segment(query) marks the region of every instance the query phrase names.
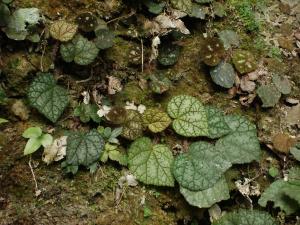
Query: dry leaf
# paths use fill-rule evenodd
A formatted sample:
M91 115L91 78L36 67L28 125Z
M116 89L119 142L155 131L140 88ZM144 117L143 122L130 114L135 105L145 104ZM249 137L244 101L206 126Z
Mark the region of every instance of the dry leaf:
M63 20L58 20L60 21L55 21L50 27L50 34L53 38L58 40L64 42L71 40L73 38L77 31L78 27L76 24L69 23Z
M67 136L62 136L62 137L55 139L51 145L46 147L45 146L44 152L42 158L43 161L49 165L50 163L54 161L58 161L64 158L66 154L67 140Z
M273 137L273 146L276 151L283 153L288 154L291 147L293 147L296 143L296 139L289 136L289 135L281 133L277 134Z

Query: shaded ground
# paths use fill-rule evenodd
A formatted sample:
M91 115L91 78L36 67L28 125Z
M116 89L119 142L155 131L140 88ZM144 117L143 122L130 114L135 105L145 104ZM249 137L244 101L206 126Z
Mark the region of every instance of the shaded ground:
M41 57L44 70L49 69L51 63L55 63L54 75L59 78L59 82L68 86L75 102L82 91L100 86L103 79L109 75L123 78L128 83L138 86L137 80L145 77L153 70L152 65L145 64L145 71L141 74L141 64L131 65L128 61L129 55L121 54L123 43L131 50L141 46L139 42L126 36L122 36L123 40L105 53L99 55L99 60L92 66L93 78L89 81L76 84L76 80L87 79L91 74L91 69L64 63L55 52L51 41L34 44L27 42L17 43L7 39L4 33L0 33L1 55L0 62L4 76L0 78L9 98L7 106L1 106L0 115L9 119L9 124L1 125L0 138L0 198L0 225L17 224L97 224L101 225L128 224L162 225L189 224L194 220L201 224L210 224L207 210L194 208L187 204L176 188L172 189L162 189L140 185L136 187L125 187L121 200L116 203L115 196L118 179L126 173L126 169L111 162L101 166L94 175L82 169L74 178L64 175L58 162L47 166L41 160L41 152L34 154L32 161L36 178L41 195L36 198L34 181L28 163L30 158L22 156L26 140L20 137L25 129L36 124L47 130L53 129L53 125L44 120L37 112L31 109L29 119L22 120L12 112L11 106L17 99L21 99L27 104L25 93L26 87L40 68ZM273 135L280 132L286 132L299 138L299 128L287 124L286 113L292 107L285 102L286 96L272 109L262 109L258 98L249 106L241 106L240 96L232 96L212 83L206 66L200 62L199 51L203 38L202 33L225 29L236 29L242 38L242 47L255 54L257 61L262 61L264 66L270 71L285 74L293 84L292 93L288 96L300 100L300 73L299 46L296 47L294 34L299 31L300 17L287 9L283 3L274 0L266 2L266 7L264 11L257 10L263 23L259 34L246 33L234 9L234 1L228 1L229 14L227 18L209 22L206 28L203 21L192 22L187 19L186 24L193 34L181 41L182 51L176 65L168 69L168 75L172 78L182 75L180 80L175 82L168 92L159 97L145 91L135 92L134 88L113 97L115 102L125 100L134 100L147 106L158 104L164 105L171 96L182 93L189 94L197 97L207 104L216 105L228 113L235 112L247 115L258 127L264 153L264 157L261 163L232 169L228 174L228 182L239 177L256 177L263 190L270 182L266 174L270 163L267 158L272 157L272 165L278 165L283 171L295 161L267 148ZM90 0L83 3L76 1L30 1L16 0L12 5L16 7L39 7L49 19L58 19L58 13L72 19L75 11L93 11L109 20L130 12L120 1L99 1ZM71 106L55 128L57 133L61 133L66 129L89 128L79 123L78 119L68 116L72 111ZM242 206L249 206L249 202L230 183L232 191L232 199L221 203L224 210ZM169 129L162 134L170 146L187 143L185 139L174 139L173 131ZM296 224L296 216L287 217L270 208L271 214L276 217L281 224ZM279 40L277 49L272 49L272 39ZM151 43L146 42L145 45L149 52ZM115 29L121 33L122 29L115 24ZM33 52L28 52L28 45L34 48ZM124 147L128 146L128 142L124 141ZM288 48L292 42L293 49ZM53 55L58 57L53 61ZM45 55L41 54L45 48ZM278 50L282 53L273 52Z

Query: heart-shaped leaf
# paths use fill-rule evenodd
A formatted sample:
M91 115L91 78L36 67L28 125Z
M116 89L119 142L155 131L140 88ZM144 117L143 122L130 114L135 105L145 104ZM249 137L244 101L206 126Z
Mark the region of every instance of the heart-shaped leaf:
M231 167L231 163L224 159L223 156L216 151L213 145L208 143L199 141L192 144L189 149L188 153L182 154L177 157L174 162L173 169L173 174L176 180L177 180L181 187L186 188L192 191L196 191L205 190L214 186L221 177L225 171Z
M171 120L167 114L163 111L157 108L148 108L143 114L143 120L146 125L149 129L151 131L154 133L156 133L160 132L164 130L170 125L171 121Z
M228 186L226 181L224 177L222 177L215 185L210 188L207 189L202 191L191 191L188 189L181 187L180 186L180 191L181 193L185 198L189 204L200 208L208 208L212 206L214 204L223 200L226 200L230 198L230 196Z
M208 127L209 133L208 137L213 138L218 138L223 136L231 132L231 130L226 121L225 122L225 117L224 113L220 110L212 106L207 106L205 107L207 116L208 123Z
M46 117L53 122L56 122L61 115L68 104L69 101L67 91L63 88L57 85L51 73L38 73L38 76L34 79L29 88L28 93L28 97L31 105L37 109L41 113Z
M215 147L219 154L223 155L223 158L232 163L232 164L236 164L249 163L253 161L259 161L261 156L261 151L259 141L257 137L256 131L247 131L243 132L235 132L224 137L223 137L216 142Z
M134 110L127 110L126 112L126 116L124 124L122 124L123 126L122 136L130 140L134 140L142 136L144 128L143 127L143 120L140 113Z
M262 101L263 104L262 107L273 107L279 102L281 95L280 91L278 90L274 84L268 84L266 85L261 85L256 91L258 95Z
M96 130L92 130L86 133L78 132L72 132L68 137L66 153L67 154L65 164L67 166L77 166L82 165L88 167L97 162L100 158L101 153L104 147L104 143L103 139L100 135Z
M210 74L214 83L215 83L220 86L226 88L230 88L234 86L235 80L236 75L233 66L230 64L225 62L221 62L220 64L210 70Z
M140 181L146 184L156 185L161 186L174 186L174 179L171 172L171 166L173 162L173 158L172 153L168 146L161 144L152 145L151 140L145 137L142 137L133 142L129 149L128 154L128 161L129 169L136 177Z
M243 50L237 50L233 53L232 60L234 65L238 72L242 74L247 73L254 71L257 67L256 59L254 57L251 52L250 52Z
M112 47L114 43L115 34L111 31L107 29L100 29L96 31L95 30L96 37L97 37L95 41L96 46L100 49L106 49Z
M205 136L209 135L207 119L206 112L205 108L200 101L193 97L185 95L180 95L172 98L168 105L167 111L171 118L175 118L172 124L174 130L179 134L183 136L190 137Z
M50 35L55 39L64 42L68 41L72 39L76 33L78 28L78 25L66 22L67 21L61 20L57 20L59 21L55 21L50 27Z
M62 57L66 62L70 62L74 61L76 63L80 65L87 65L93 62L97 56L99 51L95 44L87 39L80 35L76 35L74 39L70 42L61 45L60 50Z
M240 209L240 210L232 212L226 214L219 220L213 223L212 225L277 225L277 223L274 218L270 215L268 213L256 210L250 210Z

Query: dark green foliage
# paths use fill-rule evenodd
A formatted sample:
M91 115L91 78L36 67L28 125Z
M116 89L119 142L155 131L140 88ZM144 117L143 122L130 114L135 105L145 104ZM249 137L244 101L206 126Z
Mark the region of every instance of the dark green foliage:
M56 85L56 81L54 79L53 75L49 73L38 73L36 77L31 84L28 91L28 96L30 104L46 117L53 122L56 122L62 114L64 110L67 106L69 102L68 98L68 94L66 90L60 86Z

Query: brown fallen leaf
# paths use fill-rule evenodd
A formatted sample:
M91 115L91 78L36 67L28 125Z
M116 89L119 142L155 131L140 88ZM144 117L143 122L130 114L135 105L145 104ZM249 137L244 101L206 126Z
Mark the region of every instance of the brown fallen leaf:
M276 151L283 153L288 154L291 147L293 147L296 143L298 141L287 134L279 133L273 137L273 146Z

